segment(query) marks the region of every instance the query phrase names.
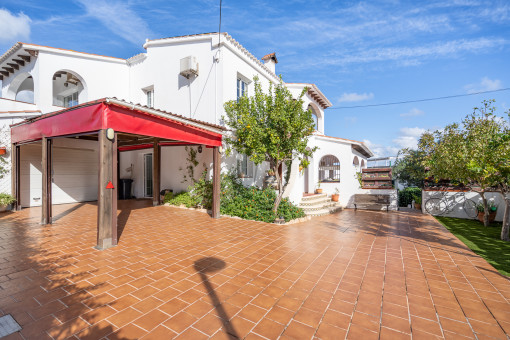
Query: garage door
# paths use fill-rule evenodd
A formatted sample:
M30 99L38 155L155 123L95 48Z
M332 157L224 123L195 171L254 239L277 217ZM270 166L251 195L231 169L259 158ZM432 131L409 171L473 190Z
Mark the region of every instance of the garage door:
M59 204L97 200L98 180L98 161L97 142L65 138L54 139L53 149L52 190L52 204ZM24 145L21 148L20 169L21 179L21 207L41 206L42 184L41 159L41 143Z

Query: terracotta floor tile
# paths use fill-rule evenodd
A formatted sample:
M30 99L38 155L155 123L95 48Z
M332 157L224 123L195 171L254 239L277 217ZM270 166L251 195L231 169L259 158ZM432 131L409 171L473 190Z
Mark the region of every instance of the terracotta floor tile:
M163 326L158 326L153 330L142 337L143 340L154 340L169 339L174 338L177 334L173 331Z
M131 339L139 339L143 337L148 332L133 324L129 324L119 329L106 337L110 340Z
M378 331L380 327L380 322L379 318L366 314L358 312L354 312L352 319L352 323L375 332L379 332Z
M269 319L264 319L259 323L257 325L253 330L253 332L265 337L269 339L277 339L282 333L285 327L285 326Z
M314 328L317 328L323 316L323 314L315 312L312 310L302 307L297 313L294 317L294 320L296 320L306 325L310 326Z
M169 319L163 323L163 325L171 329L177 333L181 333L182 332L192 324L197 321L197 318L189 314L184 312L180 312Z
M115 326L106 321L102 320L96 324L84 329L76 334L76 337L82 340L96 340L108 335L112 333L116 330Z
M267 310L255 305L250 304L246 306L237 314L240 316L245 319L246 319L255 323L258 323L261 319L267 312Z
M371 340L375 340L379 338L379 334L378 332L374 332L355 324L351 324L351 325L348 331L346 339L350 339L354 340L361 339Z
M347 333L347 330L323 322L319 326L315 335L317 338L324 339L344 339Z
M400 332L408 334L412 333L411 332L409 319L404 319L399 317L384 313L382 317L381 325L387 328Z
M411 339L411 335L407 333L403 333L396 331L396 330L384 327L381 327L380 336L380 340L404 340Z
M133 321L132 323L149 332L151 331L155 328L160 324L166 320L170 318L168 315L158 310L154 310Z
M129 307L109 317L107 320L117 327L119 327L120 328L136 319L142 315L142 313L130 307Z
M287 327L284 332L283 335L290 338L297 339L311 339L314 334L315 334L316 330L315 328L308 326L297 321L293 320Z

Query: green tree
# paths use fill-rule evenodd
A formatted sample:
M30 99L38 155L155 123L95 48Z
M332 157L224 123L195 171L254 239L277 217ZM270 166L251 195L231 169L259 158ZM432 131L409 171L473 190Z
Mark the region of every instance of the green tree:
M510 143L504 142L508 135L509 123L495 114L494 100L487 100L482 102L483 106L474 108L473 113L465 118L461 124L454 123L447 126L443 130L422 136L419 147L426 154L424 165L430 169L428 173L438 179L449 179L465 186L481 195L485 212L483 225L488 226L488 204L486 193L490 191L499 191L503 196L506 202L505 216L508 221L508 202L505 195L508 191L508 159L510 152ZM505 221L504 225L509 223Z
M423 164L425 153L420 150L416 150L408 148L403 148L405 149L400 150L397 156L397 159L394 166L392 170L393 175L400 181L405 182L409 186L415 186L423 189L424 184L425 172L425 168Z
M274 202L273 210L276 214L289 178L293 160L299 160L305 169L308 165L307 157L311 157L316 148L307 148L308 138L315 129L311 111L303 109L303 97L306 92L306 87L297 99L293 98L290 92L281 81L275 85L270 84L268 93L264 93L257 77L254 77L254 96L242 96L236 101L229 101L224 104L226 115L226 123L234 134L225 138L226 142L238 152L247 155L256 165L266 161L275 174L278 186L278 194ZM283 168L284 163L286 167L285 184L282 179L283 175L278 170Z

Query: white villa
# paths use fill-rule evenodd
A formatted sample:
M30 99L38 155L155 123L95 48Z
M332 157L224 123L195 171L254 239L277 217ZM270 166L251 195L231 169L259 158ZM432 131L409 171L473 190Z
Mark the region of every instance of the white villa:
M0 156L8 159L11 155L10 125L51 112L69 111L98 100L133 110L181 121L217 132L222 127L223 104L244 94L252 94L254 76L258 76L264 88L279 81L276 71L277 58L273 52L260 59L253 55L227 33L208 33L151 40L147 40L143 46L146 52L124 59L18 42L0 57L0 79L2 83L0 101L0 147L4 148L5 154ZM310 139L309 145L319 147L312 158L308 169L298 171L299 162L294 162L292 174L285 196L298 205L305 193L313 193L319 183L326 194L330 195L338 189L341 206L349 206L353 195L361 190L355 175L373 154L362 142L324 135L325 110L332 105L314 83L285 83L290 91L297 96L307 86L304 108L310 108L316 120L316 131ZM71 134L54 140L51 173L51 203L56 204L97 200L99 188L98 140ZM119 141L118 177L133 179L132 195L138 198L153 197L152 143L147 147L148 139L134 138L129 143ZM42 153L41 138L27 139L19 145L19 195L21 208L42 205L43 188L41 159ZM171 189L175 192L185 190L189 183L183 183L183 169L186 165L187 151L182 143L161 143L161 159L160 189ZM262 186L268 165L255 166L242 155L225 156L221 154L222 172L238 166L244 184ZM212 147L199 147L197 141L199 168L194 173L199 176L204 162L211 169ZM0 182L0 192L11 192L11 177L8 173Z

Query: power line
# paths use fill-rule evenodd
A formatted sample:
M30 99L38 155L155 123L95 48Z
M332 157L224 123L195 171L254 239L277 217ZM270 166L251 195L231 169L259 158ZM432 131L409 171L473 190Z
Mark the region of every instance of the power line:
M385 106L403 104L421 102L438 100L470 96L481 94L499 92L506 91L510 90L510 88L504 88L500 89L487 91L482 91L466 94L453 95L440 97L431 98L414 100L395 102L376 104L363 105L351 106L344 106L334 107L328 108L328 110L341 109L348 109L357 108L372 107Z

